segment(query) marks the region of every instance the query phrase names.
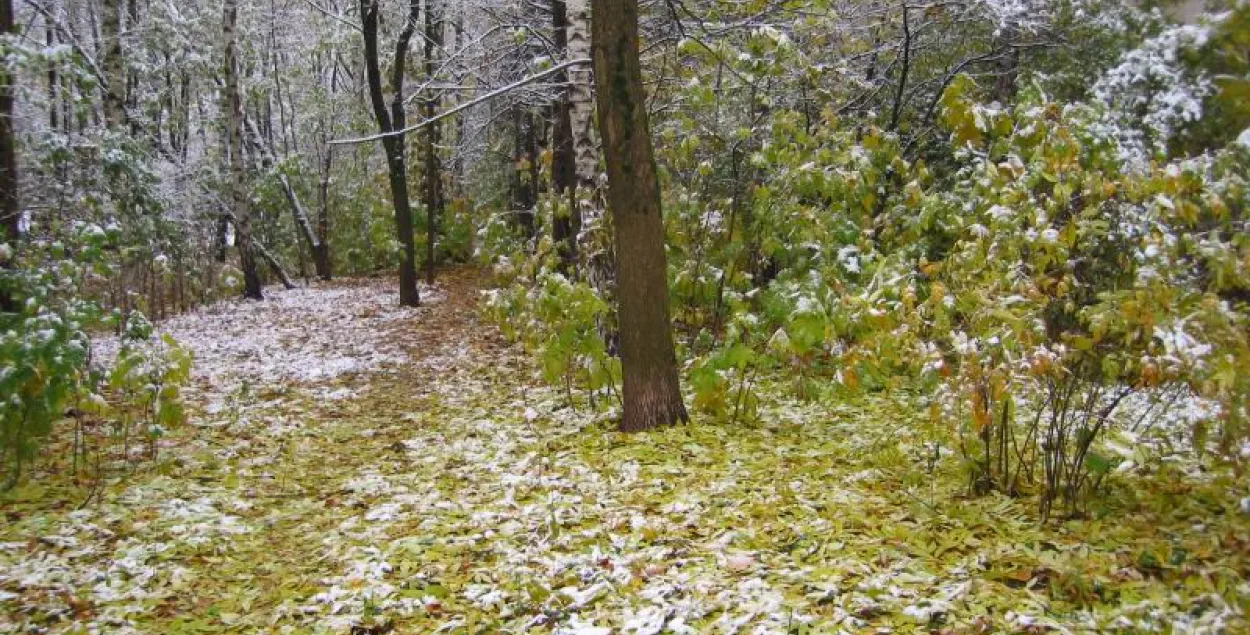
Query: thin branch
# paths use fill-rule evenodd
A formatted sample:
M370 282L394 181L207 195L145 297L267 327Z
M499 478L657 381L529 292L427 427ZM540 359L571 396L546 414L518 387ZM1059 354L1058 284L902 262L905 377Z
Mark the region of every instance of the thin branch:
M333 13L322 7L316 4L311 0L305 0L306 4L312 8L326 16L347 26L359 32L363 31L362 26Z
M571 67L590 64L591 60L586 58L566 62L530 76L459 105L435 116L399 130L376 134L358 138L344 139L330 141L330 145L345 145L365 143L384 139L388 137L403 135L426 127L469 108L500 96L521 87Z

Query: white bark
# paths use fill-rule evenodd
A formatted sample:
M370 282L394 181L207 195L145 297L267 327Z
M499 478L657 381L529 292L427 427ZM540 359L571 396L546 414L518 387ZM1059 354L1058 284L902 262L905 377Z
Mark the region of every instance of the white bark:
M593 134L593 111L592 72L590 66L577 66L568 71L570 86L570 111L578 187L585 190L579 198L591 197L597 182L598 165ZM566 5L569 24L567 58L574 60L590 58L591 52L589 34L590 14L587 0L567 0Z

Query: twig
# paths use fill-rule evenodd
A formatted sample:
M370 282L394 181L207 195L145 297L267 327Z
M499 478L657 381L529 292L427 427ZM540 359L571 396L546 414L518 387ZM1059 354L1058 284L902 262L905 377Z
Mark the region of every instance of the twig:
M530 76L457 106L435 116L399 130L386 132L359 138L343 139L330 141L329 145L344 145L365 143L384 139L388 137L398 136L424 128L469 108L507 93L518 88L571 67L584 65L592 63L589 57L566 62Z

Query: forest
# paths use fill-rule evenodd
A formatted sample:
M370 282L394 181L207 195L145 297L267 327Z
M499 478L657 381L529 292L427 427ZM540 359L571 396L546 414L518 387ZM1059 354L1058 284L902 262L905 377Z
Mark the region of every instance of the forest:
M0 634L406 633L733 634L1250 633L1250 0L0 0Z

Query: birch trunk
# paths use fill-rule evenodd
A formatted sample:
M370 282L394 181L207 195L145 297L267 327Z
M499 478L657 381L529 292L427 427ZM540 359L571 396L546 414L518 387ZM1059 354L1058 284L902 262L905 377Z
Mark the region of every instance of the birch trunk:
M575 168L578 188L584 190L578 197L582 200L593 200L597 184L598 163L593 132L593 117L594 99L592 87L592 72L589 66L581 65L568 70L569 90L569 112L575 159ZM587 0L565 0L568 27L567 46L569 59L584 59L592 57L589 38L590 14Z

